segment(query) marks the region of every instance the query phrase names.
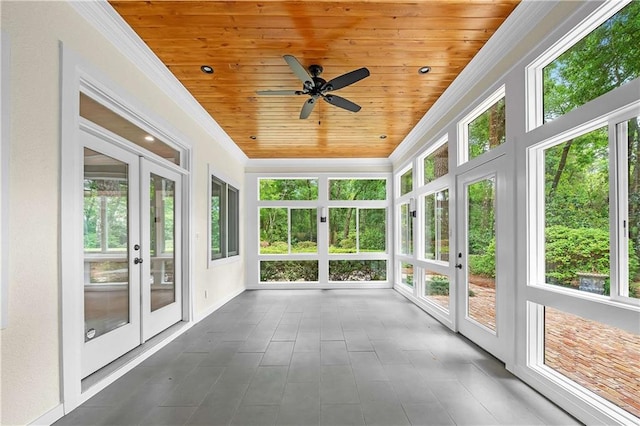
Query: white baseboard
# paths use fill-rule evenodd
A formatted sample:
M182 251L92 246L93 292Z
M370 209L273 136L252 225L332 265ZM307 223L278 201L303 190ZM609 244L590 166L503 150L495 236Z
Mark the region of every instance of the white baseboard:
M28 425L39 426L48 426L52 424L57 421L64 416L64 409L62 404L60 404L55 407L44 414L37 419L30 423Z
M194 315L194 325L213 313L219 309L224 305L245 291L245 287L241 289L219 301L204 311Z

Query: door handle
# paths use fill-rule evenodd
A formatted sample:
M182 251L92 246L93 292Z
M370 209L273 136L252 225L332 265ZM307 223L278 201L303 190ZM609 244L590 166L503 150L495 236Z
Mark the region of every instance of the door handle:
M143 263L143 259L141 258L136 258L138 257L134 258L134 264L139 264Z
M456 264L455 267L459 269L462 269L462 264Z

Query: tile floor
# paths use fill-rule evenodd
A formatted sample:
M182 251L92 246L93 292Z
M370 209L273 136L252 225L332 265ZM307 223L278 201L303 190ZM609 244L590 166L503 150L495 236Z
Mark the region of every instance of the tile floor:
M578 424L574 419L505 370L503 365L461 336L454 334L393 290L262 290L243 293L55 424L58 425L344 425L545 425L565 425Z

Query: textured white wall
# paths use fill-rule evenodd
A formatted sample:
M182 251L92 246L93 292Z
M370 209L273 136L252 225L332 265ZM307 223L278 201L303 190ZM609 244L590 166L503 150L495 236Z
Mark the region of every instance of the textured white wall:
M197 233L200 237L195 243L193 284L196 297L195 315L206 311L228 295L238 292L244 285L244 260L207 269L207 163L239 183L243 184L243 166L229 154L143 74L95 31L65 2L27 2L2 0L1 5L1 29L9 35L11 45L10 116L11 128L10 156L9 279L9 326L1 332L1 377L2 399L0 423L4 425L25 424L37 419L60 403L60 383L59 242L60 80L59 42L72 49L158 117L162 118L188 138L196 153L193 171L193 239ZM204 298L204 289L208 290L208 299Z

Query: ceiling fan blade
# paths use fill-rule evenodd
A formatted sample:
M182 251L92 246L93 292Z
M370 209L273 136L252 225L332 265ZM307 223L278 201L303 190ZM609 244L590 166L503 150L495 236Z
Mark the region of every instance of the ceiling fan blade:
M325 101L335 106L354 112L358 112L361 108L360 106L346 99L339 96L333 95L327 95L323 97Z
M322 89L331 91L332 90L337 90L352 84L365 78L371 74L367 68L363 67L337 77L325 83Z
M313 110L317 100L317 97L313 97L309 99L304 103L304 104L300 114L300 119L307 119Z
M257 91L255 92L259 95L284 96L295 95L300 95L304 93L302 91L294 90L262 90L261 91Z
M304 83L310 82L312 85L313 81L312 77L309 73L305 67L301 65L299 61L292 55L284 55L283 57L295 75Z

